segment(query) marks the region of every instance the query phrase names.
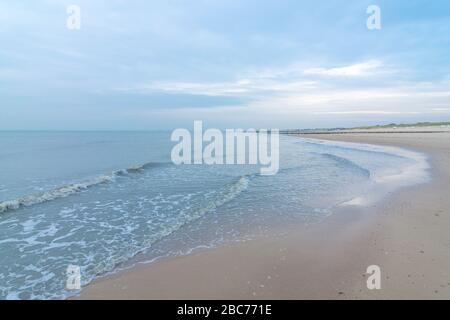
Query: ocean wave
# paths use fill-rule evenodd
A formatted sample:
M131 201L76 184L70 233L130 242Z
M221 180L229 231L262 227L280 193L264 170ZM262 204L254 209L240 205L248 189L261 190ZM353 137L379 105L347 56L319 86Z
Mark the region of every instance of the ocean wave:
M198 211L199 214L202 215L205 213L215 209L232 200L242 192L247 189L249 184L251 175L246 175L240 177L237 181L231 184L228 189L225 190L225 192L221 193L219 197L208 204Z
M141 165L129 167L130 168L114 171L112 174L115 176L122 176L130 174L141 173L146 170L148 169L162 167L172 165L172 163L170 162L150 162Z
M147 163L142 165L114 171L108 175L102 175L86 181L78 183L74 183L62 186L55 189L36 194L24 196L16 199L0 202L0 213L16 210L22 207L27 207L58 199L67 197L101 184L110 183L115 181L116 177L139 173L147 169L160 166L168 165L170 163Z
M305 139L302 141L296 143L299 144L306 144L323 147L331 149L336 149L344 151L360 152L363 153L381 155L396 158L405 159L409 157L399 153L398 150L390 150L394 148L385 147L374 145L354 143L342 142L332 141L316 140L312 141L312 140Z
M135 265L135 263L127 266L123 265L126 262L140 254L144 253L156 243L176 232L186 225L204 217L206 214L210 213L234 199L247 189L252 178L256 176L255 173L238 177L235 181L231 182L222 188L218 190L215 197L201 207L193 211L185 221L178 221L171 225L169 229L164 231L159 234L157 240L153 239L148 242L144 242L141 247L128 251L127 254L120 256L116 256L109 261L106 261L104 267L88 277L83 285L84 286L88 284L98 277L110 275ZM65 292L62 296L58 295L53 296L50 298L66 298L74 295L74 292ZM151 259L155 261L164 256L159 256ZM49 298L47 297L38 297L41 298Z
M110 182L114 180L114 175L103 175L86 182L80 183L71 184L64 186L45 192L38 194L32 195L28 195L17 199L6 201L0 203L0 213L2 213L13 210L17 210L21 207L25 207L50 201L60 198L63 198L87 189L90 187L100 184Z
M368 169L370 180L372 184L362 193L350 200L342 203L339 205L349 205L364 206L374 203L386 195L400 188L417 184L426 183L430 178L429 170L430 168L427 155L413 150L391 146L384 146L368 144L348 142L327 141L323 140L311 141L307 140L306 143L317 145L321 145L328 148L331 147L336 149L362 152L385 157L396 158L403 161L397 161L392 164L383 158L383 165ZM357 166L366 171L362 166L348 159L333 155L320 154L349 165Z
M371 171L365 168L346 158L331 154L327 153L322 153L319 155L321 155L334 161L345 166L355 169L360 172L368 178L371 178Z

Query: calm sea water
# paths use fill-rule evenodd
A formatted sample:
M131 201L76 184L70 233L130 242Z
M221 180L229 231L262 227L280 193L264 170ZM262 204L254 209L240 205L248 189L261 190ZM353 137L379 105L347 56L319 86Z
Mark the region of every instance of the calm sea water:
M213 247L229 241L244 240L263 234L269 234L287 225L318 223L331 214L336 206L349 204L362 205L375 201L388 192L402 186L421 182L427 179L426 158L420 154L400 149L356 144L336 143L285 136L280 137L280 172L273 176L260 176L258 166L228 165L220 166L190 165L174 166L170 160L171 143L169 132L0 132L0 299L35 299L48 298L59 299L78 293L66 289L66 270L69 265L80 265L83 285L104 274L128 265L140 259L151 260L159 257L186 254L196 248Z

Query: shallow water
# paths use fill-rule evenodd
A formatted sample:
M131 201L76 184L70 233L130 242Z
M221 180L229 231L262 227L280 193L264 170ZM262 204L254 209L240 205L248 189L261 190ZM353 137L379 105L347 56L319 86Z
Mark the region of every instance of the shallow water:
M294 223L318 223L333 212L333 208L341 204L368 203L401 186L422 182L428 178L426 160L423 155L401 149L354 144L313 140L282 136L280 143L280 171L275 176L260 176L258 166L232 165L215 166L197 165L174 166L170 160L170 132L0 132L0 298L17 299L63 298L76 292L66 290L67 265L80 265L83 285L89 283L92 279L129 263L138 253L143 253L147 259L187 253L196 247L220 245L225 242L251 238L260 234L268 234L281 226Z

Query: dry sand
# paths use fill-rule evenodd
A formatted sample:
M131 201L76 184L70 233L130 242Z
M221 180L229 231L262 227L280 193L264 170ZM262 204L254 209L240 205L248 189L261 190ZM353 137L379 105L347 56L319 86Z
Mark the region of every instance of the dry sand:
M431 183L402 189L390 195L371 207L359 208L341 208L325 221L318 225L292 230L280 237L265 238L194 253L188 256L163 260L149 265L140 265L130 270L98 280L83 289L79 299L390 299L450 299L450 133L352 133L348 134L307 135L308 138L314 138L399 146L427 153L430 157L433 179ZM382 277L381 290L368 290L366 284L366 267L374 264L381 267Z

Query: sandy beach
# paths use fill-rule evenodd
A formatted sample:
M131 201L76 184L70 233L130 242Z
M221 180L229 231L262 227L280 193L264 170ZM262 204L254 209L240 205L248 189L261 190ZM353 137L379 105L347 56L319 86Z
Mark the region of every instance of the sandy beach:
M396 146L422 152L428 155L431 166L432 181L418 186L404 188L386 197L370 207L342 207L322 223L287 231L283 236L259 239L209 250L199 251L187 256L163 260L147 265L139 265L129 270L97 280L83 289L78 299L450 299L450 196L450 132L368 133L353 132L345 134L308 134L306 138L313 138ZM382 275L381 290L368 290L366 284L366 268L371 265L380 265Z

